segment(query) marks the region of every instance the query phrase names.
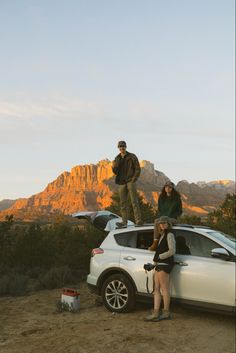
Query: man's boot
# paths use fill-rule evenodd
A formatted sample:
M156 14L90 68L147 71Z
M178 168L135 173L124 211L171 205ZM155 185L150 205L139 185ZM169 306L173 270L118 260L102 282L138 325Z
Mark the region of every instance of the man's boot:
M127 222L122 222L124 221L120 222L117 222L116 225L118 228L126 228L127 226Z

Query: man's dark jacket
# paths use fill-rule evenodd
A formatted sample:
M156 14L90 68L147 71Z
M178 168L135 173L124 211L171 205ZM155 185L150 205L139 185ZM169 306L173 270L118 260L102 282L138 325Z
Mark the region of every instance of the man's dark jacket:
M116 184L122 185L127 183L131 181L134 182L137 180L140 175L141 171L140 165L137 156L134 154L126 151L126 155L122 158L121 154L118 154L115 158L114 168L113 166L112 168L113 172L116 176L115 181Z

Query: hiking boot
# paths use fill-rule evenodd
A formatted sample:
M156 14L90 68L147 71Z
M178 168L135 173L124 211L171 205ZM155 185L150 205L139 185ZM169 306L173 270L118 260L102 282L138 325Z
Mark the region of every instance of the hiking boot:
M158 320L160 315L159 312L160 311L155 311L155 310L152 312L153 313L144 318L144 321L153 321L151 322L156 321L160 321Z
M127 222L122 222L124 221L120 222L117 222L116 225L118 228L126 228L127 226Z
M169 311L163 310L161 314L160 313L158 321L171 319L171 316Z

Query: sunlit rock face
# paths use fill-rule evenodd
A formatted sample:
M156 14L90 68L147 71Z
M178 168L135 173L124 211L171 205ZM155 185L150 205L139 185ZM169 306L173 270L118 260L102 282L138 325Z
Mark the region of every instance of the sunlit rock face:
M113 193L117 188L112 170L111 161L107 159L100 161L96 164L79 165L72 168L70 172L65 171L53 181L49 183L43 191L26 199L19 199L7 208L0 212L0 219L4 218L6 214L15 214L22 218L32 219L35 214L40 215L40 212L48 214L55 212L61 212L65 214L71 214L79 210L97 210L107 208L111 203L111 197ZM177 184L176 188L181 194L185 213L204 215L211 211L221 203L229 189L232 188L234 182L230 181L222 181L209 183L201 182L196 184L183 180ZM169 178L163 173L154 169L154 164L148 161L140 161L141 169L141 174L137 184L139 191L145 202L149 202L155 207L157 206L158 198L164 184Z
M16 202L11 209L24 209L28 210L32 208L43 209L47 208L50 213L50 211L59 210L66 214L70 214L78 210L93 210L102 209L110 205L111 202L112 188L105 183L106 180L114 179L111 167L111 161L102 161L95 165L92 164L88 165L76 166L71 169L71 172L64 172L60 175L53 182L49 183L45 190L22 201Z

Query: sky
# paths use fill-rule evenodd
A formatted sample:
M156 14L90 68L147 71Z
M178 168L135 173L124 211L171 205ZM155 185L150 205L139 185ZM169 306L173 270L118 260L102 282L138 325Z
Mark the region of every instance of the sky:
M59 175L77 165L95 163L106 158L113 160L118 153L117 144L118 140L126 140L129 151L135 153L140 160L148 160L154 163L155 169L163 172L176 183L183 179L190 182L235 179L234 131L235 95L234 71L235 49L234 43L235 7L233 0L118 0L0 0L0 169L0 199L13 199L30 196L41 191Z

